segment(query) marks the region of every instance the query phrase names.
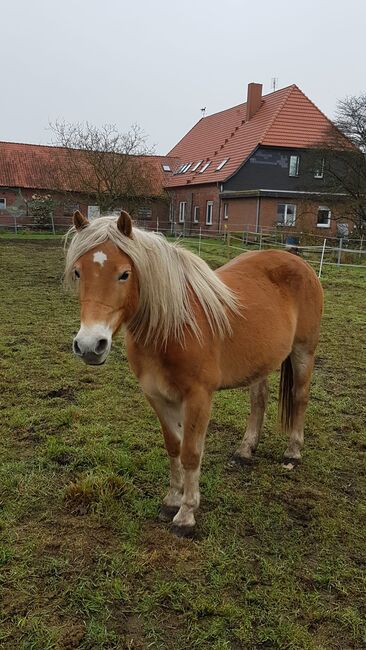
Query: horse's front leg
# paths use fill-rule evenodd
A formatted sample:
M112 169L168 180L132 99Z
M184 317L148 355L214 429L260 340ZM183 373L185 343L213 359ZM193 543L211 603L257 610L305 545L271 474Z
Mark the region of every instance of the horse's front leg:
M183 433L183 419L182 406L180 403L170 402L162 398L153 398L145 394L147 399L156 413L160 422L166 448L170 462L170 485L168 493L163 500L163 504L160 511L159 518L164 521L170 521L178 511L181 505L183 489L183 472L180 458L181 446L181 441Z
M200 501L199 483L201 463L202 459L205 438L210 415L212 398L210 394L202 388L191 392L184 402L184 417L183 438L181 448L181 461L184 471L184 487L182 500L180 508L173 520L174 530L178 535L187 536L193 531L195 524L195 518L194 513L198 509Z

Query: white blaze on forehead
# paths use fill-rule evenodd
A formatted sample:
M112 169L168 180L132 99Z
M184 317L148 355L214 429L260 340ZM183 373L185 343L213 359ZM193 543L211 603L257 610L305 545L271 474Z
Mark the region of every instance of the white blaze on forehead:
M99 264L103 267L105 261L108 259L106 254L102 251L98 251L93 254L93 260L94 262Z

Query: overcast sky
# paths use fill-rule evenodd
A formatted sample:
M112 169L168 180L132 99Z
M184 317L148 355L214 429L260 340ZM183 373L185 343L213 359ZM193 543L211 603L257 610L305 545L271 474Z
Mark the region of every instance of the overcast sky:
M253 81L263 83L264 92L271 92L271 77L278 77L278 88L295 83L330 117L334 115L337 99L366 92L366 60L365 45L366 1L362 0L209 0L134 0L0 0L1 42L1 69L0 140L46 144L53 140L48 125L51 120L64 119L71 122L88 121L94 124L113 123L123 132L133 123L138 123L149 136L149 144L156 144L156 153L166 153L201 116L200 108L206 106L208 115L245 101L247 83Z

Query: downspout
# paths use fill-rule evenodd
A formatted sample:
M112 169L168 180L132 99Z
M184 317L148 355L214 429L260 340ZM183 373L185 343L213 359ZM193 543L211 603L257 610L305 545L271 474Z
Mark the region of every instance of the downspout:
M218 235L221 231L221 198L220 193L219 184L217 181L217 186L219 197L219 205L218 224ZM222 190L222 183L221 185L221 192Z
M260 216L260 195L259 193L257 197L256 212L256 223L255 230L257 234L259 230Z

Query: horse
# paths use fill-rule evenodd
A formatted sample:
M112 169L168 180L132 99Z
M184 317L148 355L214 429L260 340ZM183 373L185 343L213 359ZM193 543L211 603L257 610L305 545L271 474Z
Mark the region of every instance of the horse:
M267 379L270 373L281 368L279 407L280 422L289 439L283 462L286 468L293 469L300 460L304 439L304 419L323 309L323 291L315 272L303 259L280 250L252 251L241 254L214 271L198 256L161 235L134 227L130 216L123 210L119 216L105 216L90 222L78 211L74 214L66 256L64 280L67 286L79 284L80 328L73 342L73 353L87 364L100 365L105 362L111 348L112 339L123 326L125 333L128 362L147 400L158 417L170 463L170 487L162 503L160 519L170 522L176 535L188 536L193 533L200 501L199 480L206 433L210 417L213 392L224 388L248 387L250 392L250 413L244 436L232 459L239 464L250 463L257 447L263 423L268 394Z

